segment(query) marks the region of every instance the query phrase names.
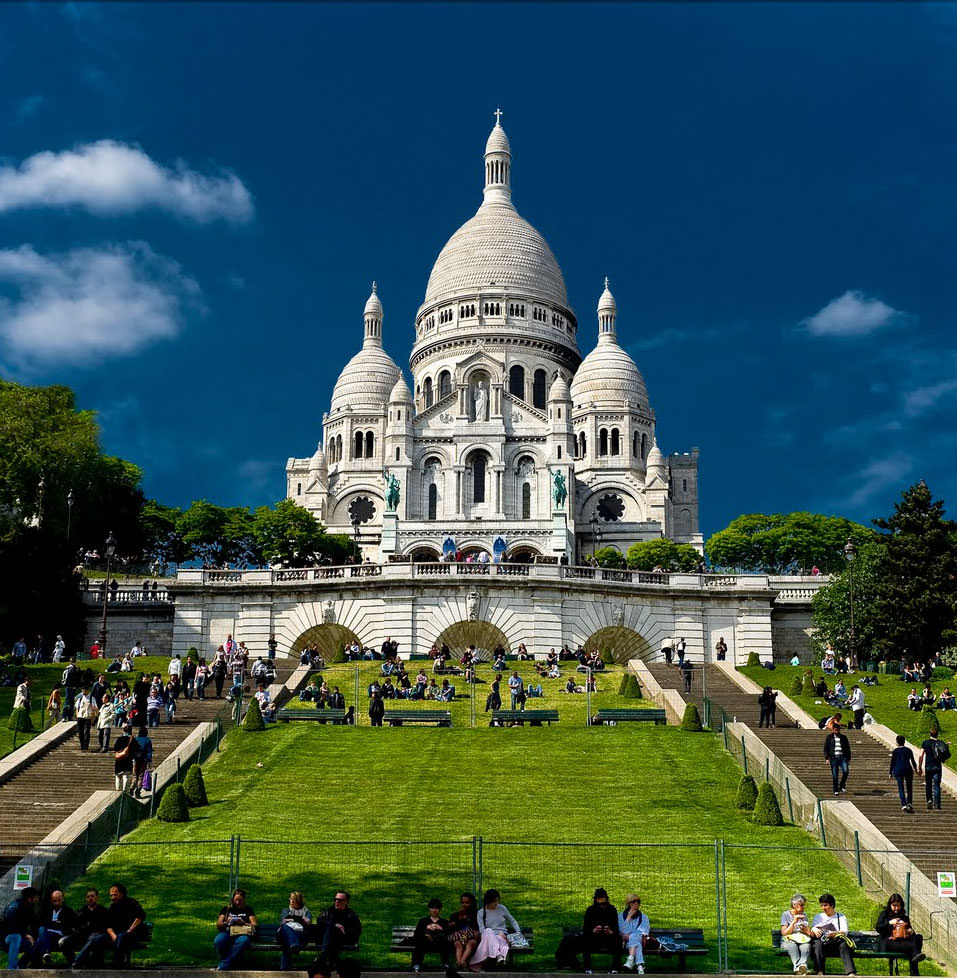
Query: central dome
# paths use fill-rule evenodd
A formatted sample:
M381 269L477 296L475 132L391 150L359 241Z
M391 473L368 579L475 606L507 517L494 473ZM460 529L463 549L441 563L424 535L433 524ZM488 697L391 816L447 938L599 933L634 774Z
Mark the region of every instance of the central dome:
M425 306L479 293L490 288L542 300L566 308L568 304L566 285L560 268L550 248L542 236L509 205L484 203L477 213L453 234L438 256L428 281L424 302Z

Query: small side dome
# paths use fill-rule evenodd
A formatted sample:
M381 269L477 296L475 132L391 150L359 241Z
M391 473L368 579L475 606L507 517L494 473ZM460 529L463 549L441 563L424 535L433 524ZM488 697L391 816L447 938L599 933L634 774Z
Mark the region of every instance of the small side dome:
M571 401L571 395L569 386L562 373L559 371L556 376L549 389L548 398L549 401Z
M497 121L488 138L485 150L485 155L500 153L511 155L510 150L510 144L507 136L499 121Z
M366 318L373 317L381 321L384 317L384 312L382 304L377 294L377 283L373 281L371 293L365 305L363 315L364 319Z
M402 403L404 404L413 402L411 392L403 376L401 374L393 387L389 397L389 403Z
M319 443L316 451L310 461L309 467L311 471L318 473L325 473L327 470L327 463L325 455L323 451L321 443Z
M667 481L667 464L663 454L658 447L656 439L653 439L652 447L648 454L646 462L646 485L650 485L656 477L660 477L662 480Z
M332 396L331 414L349 408L356 409L371 408L382 411L400 374L399 368L381 347L363 347L346 365L337 380Z

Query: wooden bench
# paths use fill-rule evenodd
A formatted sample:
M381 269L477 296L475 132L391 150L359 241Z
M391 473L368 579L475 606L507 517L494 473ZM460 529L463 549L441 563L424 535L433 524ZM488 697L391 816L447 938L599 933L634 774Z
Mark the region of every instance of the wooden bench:
M557 709L540 709L520 710L500 709L492 711L492 722L501 725L513 725L527 723L532 726L540 726L545 723L559 722L559 713Z
M390 951L398 954L411 953L414 949L413 939L416 925L399 925L392 928L392 936ZM534 933L532 928L522 927L522 933L528 942L528 947L511 948L508 957L509 963L513 955L524 955L534 953ZM454 949L450 948L450 959L454 965Z
M644 948L645 962L647 966L649 954L665 958L677 958L677 968L668 968L669 972L682 973L686 971L686 956L707 955L710 949L705 945L703 929L682 927L668 928L652 928L650 932L650 936L659 942L663 940L682 946L679 950L673 951L661 946ZM567 927L563 929L566 936L582 936L579 928ZM611 951L594 950L591 954L611 954Z
M276 719L280 722L287 723L291 721L311 721L323 723L343 724L346 712L345 708L303 709L285 707L277 710Z
M279 954L281 950L277 939L279 924L265 924L259 923L249 947L249 952L272 952ZM318 953L319 929L314 925L307 928L302 935L300 945L300 954L304 952ZM354 952L358 950L358 944L342 946L340 950Z
M383 720L391 726L400 726L406 723L427 723L436 724L441 727L451 727L452 723L451 711L446 710L391 709L385 711Z
M644 721L653 722L657 724L666 724L666 713L664 709L603 708L596 711L595 718L598 724Z
M907 953L881 949L881 938L876 932L850 931L849 935L856 945L852 953L855 959L886 959L888 963L888 975L898 975L898 962L910 958ZM782 947L782 937L780 929L771 929L771 945L777 953L784 955L788 953L786 949ZM812 961L809 967L814 967Z

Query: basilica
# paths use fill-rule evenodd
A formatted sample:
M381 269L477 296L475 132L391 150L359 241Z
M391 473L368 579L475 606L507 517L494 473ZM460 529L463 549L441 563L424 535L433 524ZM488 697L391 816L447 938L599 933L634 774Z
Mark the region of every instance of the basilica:
M333 533L349 533L363 559L430 561L458 552L483 560L583 562L594 549L611 546L624 552L634 541L664 537L701 548L698 516L697 451L664 455L655 438L655 419L643 375L618 340L617 306L607 279L597 304L597 322L585 331L584 345L594 347L581 359L578 321L569 301L562 272L544 237L518 214L511 197L511 147L499 118L486 143L483 199L478 211L451 236L435 260L415 322L415 340L409 360L411 386L383 347L384 308L374 283L364 310L362 347L345 366L334 386L319 445L311 457L287 460L287 495L314 514Z

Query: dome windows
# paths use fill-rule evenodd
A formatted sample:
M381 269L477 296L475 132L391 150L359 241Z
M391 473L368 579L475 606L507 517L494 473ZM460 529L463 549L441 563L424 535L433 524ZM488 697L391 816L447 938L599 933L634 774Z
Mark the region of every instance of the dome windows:
M508 307L508 315L512 317L521 318L525 318L525 305L517 303L510 303Z
M447 369L440 372L438 380L438 395L440 399L442 399L450 395L452 391L451 380L451 374Z
M485 302L483 306L483 315L488 316L501 316L501 304L496 302Z
M544 411L546 404L546 373L543 369L539 369L534 372L532 392L532 403L534 407Z
M373 431L355 431L353 438L353 459L372 458L375 454L375 436ZM338 436L340 440L341 445L341 436Z
M459 307L459 319L475 318L475 311L476 308L474 304L466 304Z

